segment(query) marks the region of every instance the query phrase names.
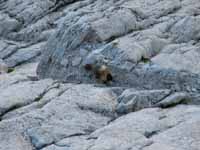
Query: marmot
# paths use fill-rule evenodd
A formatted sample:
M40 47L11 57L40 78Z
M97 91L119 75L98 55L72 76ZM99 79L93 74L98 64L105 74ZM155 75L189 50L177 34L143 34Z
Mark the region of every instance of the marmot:
M92 71L94 73L95 77L99 83L100 82L106 84L113 80L113 77L111 72L109 68L105 65L100 65L94 66L90 64L86 64L85 67L86 70L88 71Z

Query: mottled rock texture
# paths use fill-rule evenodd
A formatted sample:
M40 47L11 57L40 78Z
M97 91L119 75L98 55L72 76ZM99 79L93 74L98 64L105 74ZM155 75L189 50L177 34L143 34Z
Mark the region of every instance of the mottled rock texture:
M200 25L200 0L195 0L0 0L0 150L161 150L200 150ZM101 79L109 79L104 84ZM100 72L103 67L105 72Z

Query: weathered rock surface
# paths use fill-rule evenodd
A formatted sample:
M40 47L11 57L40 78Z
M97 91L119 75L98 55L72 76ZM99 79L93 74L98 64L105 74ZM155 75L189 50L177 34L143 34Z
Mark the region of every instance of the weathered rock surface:
M30 81L25 82L23 86L27 90L31 90L28 88L36 88L40 85L41 93L46 87L45 92L38 97L39 93L34 93L33 90L31 97L36 98L32 100L27 96L20 99L22 100L21 105L17 105L14 109L9 110L7 113L2 115L2 120L0 124L2 130L0 132L4 133L9 132L7 138L13 138L9 135L18 134L24 136L28 141L32 143L33 148L40 149L45 146L59 141L64 138L85 135L89 134L99 128L106 125L111 119L114 114L114 107L116 102L115 100L116 96L111 90L107 89L102 89L96 88L90 85L74 85L70 84L53 86L54 87L48 87L46 86L52 82L40 80L42 81L37 81L35 86L29 87ZM9 141L5 139L0 143L0 148L3 149L6 144L9 144ZM12 101L9 106L6 106L6 108L12 107L12 105L16 105L16 101ZM12 92L12 89L8 89L7 92ZM13 93L13 99L17 98ZM19 91L17 93L22 89L18 88ZM24 91L24 95L27 93ZM6 136L1 134L0 136ZM41 87L42 82L44 82ZM9 98L11 99L12 95ZM47 90L49 91L47 94ZM19 99L15 99L19 101Z
M128 113L134 111L141 110L139 109L147 108L155 106L161 102L172 93L170 90L151 90L141 91L137 91L133 89L127 89L129 90L125 90L118 98L117 100L118 102L118 106L117 104L116 110L119 114Z
M6 63L2 60L0 58L0 74L7 73L8 71L8 67Z
M80 11L87 11L87 9L95 15L82 15L74 14L72 24L68 18L66 18L61 26L49 40L44 48L43 56L38 68L38 74L42 77L50 77L66 81L71 81L92 82L95 78L90 79L90 74L84 70L84 65L87 64L98 65L105 64L109 66L116 81L122 82L122 75L125 76L124 82L119 85L125 85L134 83L134 80L127 79L128 74L134 76L135 67L140 60L152 58L153 63L172 69L179 70L186 70L190 72L197 73L198 67L189 67L192 66L199 66L198 63L199 59L198 52L199 47L198 40L199 32L198 23L200 20L199 16L194 14L192 15L187 12L188 8L184 5L190 6L187 1L171 0L167 2L154 0L155 1L123 1L120 3L115 3L113 0L98 8L106 10L99 12L98 9L89 6L81 8ZM108 4L114 4L110 9L106 9ZM80 54L84 48L85 56ZM164 54L169 52L170 56L164 55ZM179 60L179 53L183 54ZM171 65L167 62L170 62L174 65ZM100 1L96 1L97 5ZM188 44L184 44L184 42L188 42ZM73 62L77 59L76 63Z
M200 49L200 0L194 0L105 0L0 0L0 150L155 150L159 149L170 150L200 150ZM106 85L97 83L95 72L84 69L87 64L94 66L106 65L111 72L113 80Z

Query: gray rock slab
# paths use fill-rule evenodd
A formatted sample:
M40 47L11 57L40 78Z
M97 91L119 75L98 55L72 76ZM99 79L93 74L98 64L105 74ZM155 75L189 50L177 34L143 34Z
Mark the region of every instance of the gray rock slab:
M42 81L35 82L35 83L30 81L24 82L18 84L14 84L5 89L1 90L0 97L0 114L1 116L8 111L14 109L18 107L23 107L21 106L27 105L35 101L41 97L44 92L45 94L45 90L47 90L49 86L53 83L52 80L40 80Z

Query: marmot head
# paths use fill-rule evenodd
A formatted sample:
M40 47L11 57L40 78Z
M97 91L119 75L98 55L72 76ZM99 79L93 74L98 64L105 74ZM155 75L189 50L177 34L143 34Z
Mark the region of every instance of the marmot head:
M102 66L97 66L94 71L94 72L96 79L97 79L101 82L106 84L107 83L113 80L113 79L110 69L105 65L100 65Z
M102 65L94 66L90 64L86 64L88 65L85 65L85 69L88 71L93 71L94 74L96 79L101 82L105 84L106 84L113 80L113 78L112 74L110 70L106 65Z

